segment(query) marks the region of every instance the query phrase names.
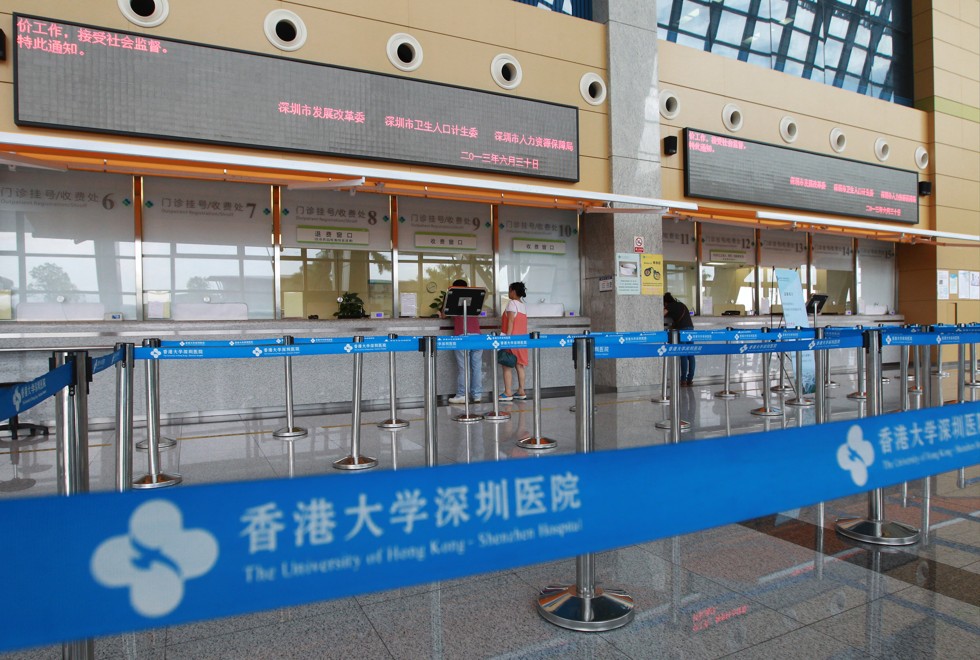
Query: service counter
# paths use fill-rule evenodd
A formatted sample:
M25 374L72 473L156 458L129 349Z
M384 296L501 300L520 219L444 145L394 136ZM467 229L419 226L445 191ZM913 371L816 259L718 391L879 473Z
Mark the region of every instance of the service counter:
M775 333L786 324L780 315L768 316L694 316L693 321L696 329L755 329L768 326ZM837 315L831 316L817 316L817 326L859 327L872 328L880 325L895 326L904 324L904 315ZM758 379L762 369L762 356L758 355L731 356L731 381L735 383ZM697 358L695 382L722 383L724 375L724 359L721 355ZM830 373L855 373L857 368L856 349L830 351ZM882 364L897 364L899 360L899 348L883 347ZM791 377L794 370L787 359L783 364ZM773 359L773 365L778 364L778 359Z
M289 335L295 337L320 337L385 336L391 332L401 336L452 335L452 320L407 319L225 321L8 323L0 325L0 381L31 380L47 371L51 350L88 349L93 356L110 351L117 342L131 342L139 346L144 338L183 340L264 339ZM162 360L160 364L162 421L168 423L243 415L258 417L282 416L285 403L284 364L282 358ZM349 355L301 356L293 359L294 409L297 414L332 412L350 409L353 359ZM364 354L362 396L365 409L388 409L388 354ZM422 400L423 361L421 353L396 353L397 391L400 407L420 407ZM115 374L111 369L96 375L88 400L92 426L111 424L115 413ZM542 390L553 393L573 392L574 376L570 354L567 359L549 358L549 351L542 354ZM549 334L581 333L589 328L589 319L581 317L542 317L529 319L529 330ZM437 355L437 393L448 397L455 393L456 369L454 356L448 352ZM133 411L140 425L145 417L144 362L136 362ZM26 419L54 423L53 398L26 415ZM483 360L484 401L490 400L492 352L486 351ZM499 317L480 318L483 333L501 330Z

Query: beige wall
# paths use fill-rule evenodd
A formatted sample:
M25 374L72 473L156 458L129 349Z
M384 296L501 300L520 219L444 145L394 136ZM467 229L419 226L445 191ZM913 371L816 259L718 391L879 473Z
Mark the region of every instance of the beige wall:
M930 152L932 156L930 168L934 183L936 227L940 231L980 234L980 0L915 0L913 4L915 75L915 103L928 114L931 135ZM933 300L931 307L933 321L946 323L980 322L980 301L962 300L952 293L949 301ZM980 247L970 248L938 247L936 251L935 270L980 270ZM934 282L935 274L922 273Z
M141 28L124 19L114 0L67 2L63 0L0 0L0 24L15 48L16 35L11 16L13 11L165 37L175 38L449 84L576 106L580 111L581 183L553 185L607 191L609 184L608 108L587 104L578 90L582 75L592 71L607 80L605 26L506 0L305 0L299 3L268 0L170 0L169 18L157 28ZM294 53L283 53L270 44L263 33L263 21L270 10L285 8L299 15L309 31L307 43ZM387 60L386 43L393 34L407 32L419 40L424 53L422 66L410 73L400 72ZM491 58L505 52L517 58L523 69L523 83L510 92L497 86L490 75ZM12 57L0 64L0 131L18 131L12 116ZM263 152L194 146L208 150L269 155ZM461 171L428 169L435 172L458 175ZM411 166L391 166L403 170L426 170ZM138 143L137 139L125 138L118 141ZM337 162L358 164L349 159Z

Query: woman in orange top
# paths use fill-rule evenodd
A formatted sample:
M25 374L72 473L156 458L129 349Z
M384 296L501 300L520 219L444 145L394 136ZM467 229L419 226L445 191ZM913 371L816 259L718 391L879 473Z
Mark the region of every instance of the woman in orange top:
M504 311L502 322L502 333L506 335L528 335L526 306L522 299L526 297L526 288L522 282L514 282L509 285L508 295L509 301ZM507 349L516 355L517 361L516 369L518 378L518 391L514 393L512 387L512 371L504 366L503 371L504 391L498 398L502 401L510 401L514 399L523 400L527 398L525 390L525 368L528 363L528 349Z

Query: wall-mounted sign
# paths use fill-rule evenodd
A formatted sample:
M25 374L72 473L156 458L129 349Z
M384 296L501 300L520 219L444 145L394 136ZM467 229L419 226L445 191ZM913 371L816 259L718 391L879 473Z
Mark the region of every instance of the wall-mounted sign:
M911 224L918 223L918 175L913 172L720 135L687 128L685 132L685 196L714 199L851 216L864 217Z
M493 238L489 204L406 197L398 197L398 249L407 252L450 252L455 251L485 255L493 254Z
M431 232L415 232L415 247L420 250L430 250L434 249L455 251L459 250L470 251L475 251L477 241L475 236L471 235L449 233Z
M618 294L623 295L641 295L640 265L640 255L635 253L617 253L616 257L616 289Z
M666 277L663 260L663 255L655 254L640 254L641 264L641 291L642 295L663 295L665 291Z
M572 181L579 180L578 111L575 107L409 79L209 46L171 39L15 14L16 44L14 62L15 123L29 125L414 163Z
M359 194L354 197L345 192L317 190L293 190L283 189L282 196L281 237L284 247L359 250L386 252L391 250L391 224L389 216L389 196L377 194Z
M734 263L746 263L748 260L748 255L745 251L729 250L715 250L713 249L709 251L709 262Z
M543 254L566 255L566 240L552 240L536 238L514 238L512 244L512 249L514 253L528 253Z
M297 229L297 243L309 245L324 245L354 248L368 248L370 241L370 235L366 229L300 225Z

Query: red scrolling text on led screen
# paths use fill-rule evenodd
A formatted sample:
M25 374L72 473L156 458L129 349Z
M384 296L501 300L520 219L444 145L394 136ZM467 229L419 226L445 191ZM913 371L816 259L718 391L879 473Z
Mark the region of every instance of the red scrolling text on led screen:
M394 161L572 181L579 180L578 109L573 107L422 81L15 14L15 120L17 124Z
M896 169L715 134L688 128L685 132L685 196L715 199L766 206L789 208L828 214L863 217L913 224L918 222L918 178L915 172Z

